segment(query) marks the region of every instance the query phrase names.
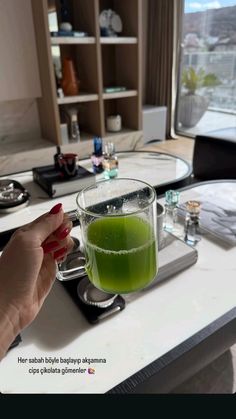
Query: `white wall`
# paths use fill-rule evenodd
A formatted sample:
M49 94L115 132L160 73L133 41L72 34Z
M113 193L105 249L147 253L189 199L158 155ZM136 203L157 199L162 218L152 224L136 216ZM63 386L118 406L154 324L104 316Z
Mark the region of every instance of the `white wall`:
M0 0L0 154L2 142L11 141L13 140L40 137L40 128L38 112L36 102L36 98L41 96L41 89L36 48L35 37L31 4L31 0Z
M31 0L0 0L0 101L6 101L27 98L35 98L41 96L41 91L38 66L35 37L31 5Z

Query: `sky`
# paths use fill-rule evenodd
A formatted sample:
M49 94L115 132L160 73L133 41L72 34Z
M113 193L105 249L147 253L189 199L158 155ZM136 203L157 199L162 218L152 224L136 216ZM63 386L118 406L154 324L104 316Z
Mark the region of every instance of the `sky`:
M198 12L210 9L215 9L223 7L232 6L236 6L236 0L185 0L185 13L189 13Z

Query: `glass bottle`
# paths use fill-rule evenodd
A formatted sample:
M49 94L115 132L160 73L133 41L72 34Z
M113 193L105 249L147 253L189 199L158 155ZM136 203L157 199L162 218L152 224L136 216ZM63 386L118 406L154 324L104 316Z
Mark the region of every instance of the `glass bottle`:
M91 160L93 167L93 171L95 174L99 174L103 172L103 165L102 163L104 158L103 155L103 143L101 138L99 137L94 137L93 141L94 151L92 155L91 156Z
M62 154L61 151L61 147L59 146L56 147L57 151L56 154L54 156L54 166L56 170L60 170L59 159Z
M164 229L169 232L173 232L174 231L177 220L177 206L179 202L179 191L169 190L165 192L165 201L166 199L165 208L165 209Z
M197 201L188 201L186 205L187 213L186 211L185 224L185 241L186 243L191 245L195 245L201 240L200 227L200 203Z
M118 173L118 158L115 153L115 147L113 143L112 142L108 142L105 146L104 151L103 167L104 171L104 175L105 179L109 179L117 177Z
M80 134L78 122L77 113L71 113L70 118L70 136L71 140L78 142L80 139Z
M103 148L102 139L99 137L94 137L93 141L94 149L94 154L97 156L102 156L103 152Z

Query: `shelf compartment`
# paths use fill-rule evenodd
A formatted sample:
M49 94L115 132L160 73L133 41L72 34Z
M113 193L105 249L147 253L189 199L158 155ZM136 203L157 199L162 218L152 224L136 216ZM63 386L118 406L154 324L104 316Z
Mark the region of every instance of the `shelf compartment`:
M100 136L102 135L100 107L99 105L99 101L89 101L91 102L86 102L75 104L74 105L78 112L78 120L80 131L81 132L85 133L89 133L92 137L95 136ZM65 115L66 110L66 106L65 104L65 108L61 107L60 107L62 116L63 114ZM68 123L68 118L66 122ZM82 137L84 138L84 134Z
M110 93L103 93L103 99L106 100L115 99L131 97L137 96L138 93L137 90L126 90L126 91Z
M74 103L72 107L77 113L79 127L80 133L89 133L90 137L97 136L102 136L103 134L101 121L102 123L101 109L99 105L99 100L94 101L79 103ZM63 104L59 107L60 113L60 119L62 124L67 124L69 129L71 121L70 110L71 109L70 105ZM84 134L82 137L85 138Z
M116 44L137 44L137 37L100 37L100 43L103 44L109 45Z
M97 101L98 99L98 94L82 93L78 94L80 95L72 96L66 96L62 98L57 98L57 101L58 105L62 105L76 103L88 102Z
M96 22L95 5L97 0L66 0L66 7L69 13L69 20L71 23L74 31L84 32L90 35L86 38L95 37L96 31ZM61 14L61 7L62 1L58 0L47 0L48 5L48 9L52 10L54 8L57 14L57 19L58 27L60 27L61 19L62 19ZM74 44L73 40L76 37L71 37L70 39ZM54 27L50 30L59 30ZM62 37L58 37L59 39Z
M130 130L138 131L140 127L139 112L139 99L137 95L136 96L125 98L113 99L104 101L104 109L105 125L106 135L108 135L106 128L106 121L108 116L113 115L121 115L122 121L122 129L121 133L127 132L127 129ZM113 134L109 132L109 134ZM116 133L119 134L119 132Z
M63 98L58 98L57 103L60 104L68 103L85 102L89 102L98 100L97 94L99 91L99 87L97 65L96 44L89 44L85 47L84 45L78 44L72 45L64 44L57 47L51 47L54 48L59 48L58 68L61 69L63 66L63 62L64 58L69 57L73 60L76 72L77 78L79 82L79 95Z
M78 45L89 44L95 44L95 37L75 37L71 36L73 37L51 37L51 45L70 45L74 44Z
M115 11L120 17L122 21L123 27L121 34L121 36L128 37L133 37L138 36L138 9L141 3L139 0L99 0L99 6L100 14L104 10L111 9Z
M138 73L137 69L139 64L138 61L138 49L129 44L123 45L115 44L117 45L105 44L102 49L102 63L103 85L104 87L115 86L122 86L126 87L127 91L137 91L139 84Z

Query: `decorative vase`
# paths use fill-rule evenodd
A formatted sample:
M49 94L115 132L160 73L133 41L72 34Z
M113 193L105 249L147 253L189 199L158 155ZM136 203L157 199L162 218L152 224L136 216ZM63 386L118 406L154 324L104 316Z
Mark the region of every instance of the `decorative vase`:
M63 61L62 72L63 77L62 78L61 85L65 96L71 96L78 95L79 91L79 83L76 74L76 72L73 60L69 58L65 58Z
M198 95L185 95L180 98L179 121L184 127L189 128L194 127L200 120L206 111L208 107L209 103L209 101L206 97Z
M70 9L69 7L68 0L60 0L61 8L61 22L71 22L71 16Z

